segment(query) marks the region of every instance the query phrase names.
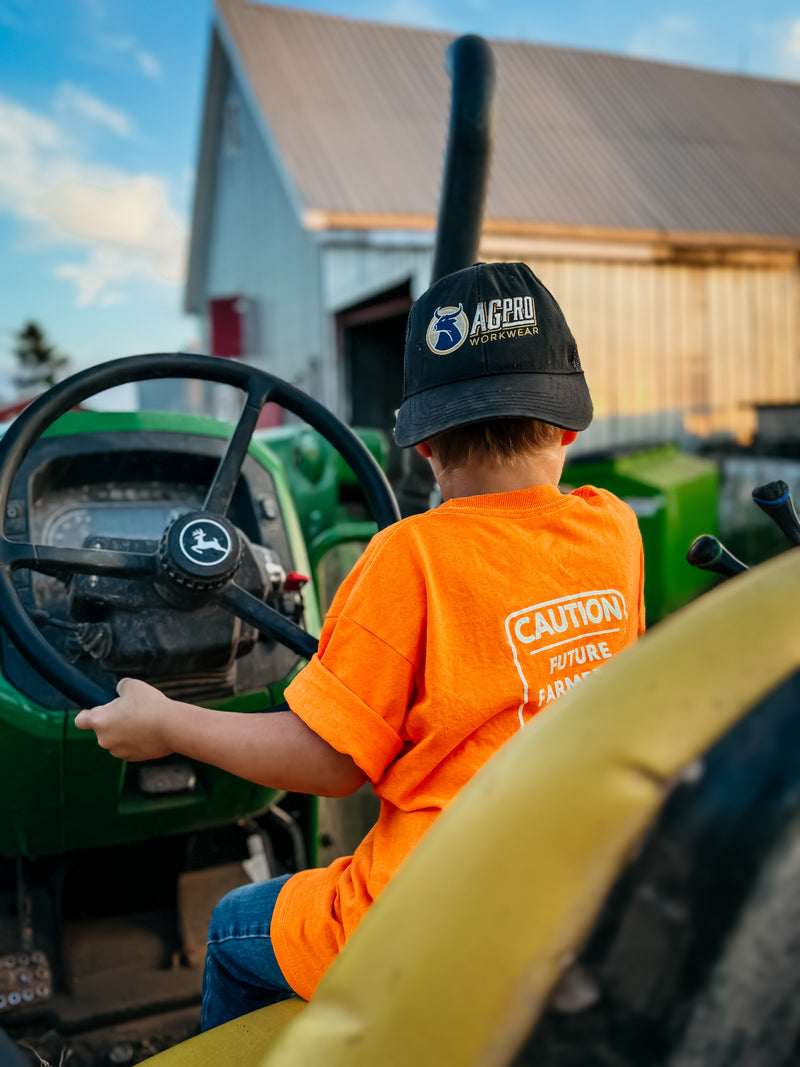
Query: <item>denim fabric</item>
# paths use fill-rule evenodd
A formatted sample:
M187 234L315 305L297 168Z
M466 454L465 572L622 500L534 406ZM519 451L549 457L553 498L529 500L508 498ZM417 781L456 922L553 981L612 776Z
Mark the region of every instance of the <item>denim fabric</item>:
M244 1014L294 995L278 966L270 938L270 924L278 894L290 875L285 875L268 881L244 885L230 892L216 905L209 928L207 953L203 981L202 1012L202 1030L207 1030Z

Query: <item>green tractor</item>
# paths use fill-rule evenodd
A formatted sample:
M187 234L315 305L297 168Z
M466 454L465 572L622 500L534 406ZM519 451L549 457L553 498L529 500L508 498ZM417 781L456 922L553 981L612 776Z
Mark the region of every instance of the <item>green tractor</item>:
M315 863L320 835L315 799L287 796L179 758L125 766L73 725L75 710L110 700L120 676L138 676L194 701L262 714L281 704L284 688L315 649L321 614L312 572L326 573L321 557L337 546L364 539L399 517L394 496L371 449L316 402L261 371L236 362L196 355L153 355L120 360L80 373L36 400L8 429L0 445L0 510L5 517L0 564L0 614L3 618L0 723L0 1023L25 1033L48 1022L56 1028L79 1031L128 1014L181 1009L198 998L203 925L222 885L245 881L250 863L273 875ZM94 394L124 382L189 376L237 387L245 397L235 429L210 419L142 412L112 414L74 410ZM308 424L273 433L275 450L256 438L257 417L266 401L279 402ZM380 435L365 436L381 458Z

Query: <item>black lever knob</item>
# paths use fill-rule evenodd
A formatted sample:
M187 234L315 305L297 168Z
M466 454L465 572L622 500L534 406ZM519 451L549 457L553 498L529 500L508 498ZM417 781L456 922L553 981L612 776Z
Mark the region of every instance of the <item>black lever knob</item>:
M729 577L736 575L748 570L747 565L743 563L728 550L717 538L710 535L701 535L691 545L687 554L687 559L690 564L701 569L714 572Z
M776 480L753 490L753 499L758 506L765 514L769 515L782 531L791 545L800 545L800 522L793 503L788 485L783 480Z

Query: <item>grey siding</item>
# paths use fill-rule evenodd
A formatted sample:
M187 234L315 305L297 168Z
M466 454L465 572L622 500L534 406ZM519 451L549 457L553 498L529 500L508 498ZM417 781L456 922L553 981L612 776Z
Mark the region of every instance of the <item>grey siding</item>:
M354 234L344 243L338 237L336 242L325 246L322 262L323 296L325 309L336 312L377 295L407 281L411 282L411 295L415 298L428 286L433 256L430 235L422 239L417 247L381 247L378 238L371 242L366 234Z
M239 120L238 147L232 146L230 135L223 133L216 162L215 198L212 213L208 275L205 282L206 298L243 294L251 304L253 311L248 339L248 360L303 388L313 387L325 401L335 402L322 381L313 381L312 367L321 366L327 352L328 337L321 306L318 246L314 237L303 229L266 145L264 135L233 75L229 73L225 87L225 99L229 117L238 106Z

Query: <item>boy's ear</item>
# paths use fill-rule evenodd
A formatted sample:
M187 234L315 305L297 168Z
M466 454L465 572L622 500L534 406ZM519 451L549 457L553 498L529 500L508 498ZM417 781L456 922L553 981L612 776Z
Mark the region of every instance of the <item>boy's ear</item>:
M561 443L565 447L571 444L576 440L578 435L576 431L568 430L564 430L562 434Z
M428 442L429 441L422 441L414 446L419 454L426 459L430 459L432 456L432 450Z

